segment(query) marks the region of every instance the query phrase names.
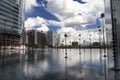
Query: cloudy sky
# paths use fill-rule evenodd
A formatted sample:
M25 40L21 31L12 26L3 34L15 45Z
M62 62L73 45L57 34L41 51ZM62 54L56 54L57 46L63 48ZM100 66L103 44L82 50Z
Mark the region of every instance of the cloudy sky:
M26 29L31 29L36 28L38 30L43 30L44 32L51 31L57 31L60 35L61 33L61 37L63 37L65 33L67 33L69 37L68 36L68 40L74 41L78 41L78 35L80 34L83 36L81 36L83 40L87 39L91 33L93 40L98 40L98 37L99 35L97 27L99 26L103 26L101 24L101 20L100 16L104 11L104 6L103 0L100 0L98 3L98 0L26 0L25 9L25 25Z

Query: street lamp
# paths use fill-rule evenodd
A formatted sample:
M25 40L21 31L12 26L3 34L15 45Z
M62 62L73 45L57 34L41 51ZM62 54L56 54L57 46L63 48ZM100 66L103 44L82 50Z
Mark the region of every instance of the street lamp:
M85 51L85 44L86 40L83 41L84 45L84 53Z
M45 38L44 35L43 30L41 30L41 43L42 41L41 46L43 52L44 50L45 45L44 38Z
M108 28L106 28L106 35L107 47L107 53L108 51Z
M57 42L57 51L58 49L58 44L59 46L58 38L59 37L56 38Z
M81 54L79 55L80 65L80 73L82 73L82 65L81 58Z
M65 58L67 58L67 50L66 47L67 49L66 42L67 34L64 34L65 40Z
M104 20L105 14L103 12L101 15L102 20L103 32L103 41L104 53L104 57L107 57L105 53L106 53L105 48L105 41L104 28Z
M80 53L78 54L81 54L81 40L80 42L81 38L81 34L77 35L80 37L79 42L79 48L80 46L79 51Z
M90 39L90 53L91 51L91 34L88 36L90 36L89 41Z
M62 39L62 43L61 47L63 48L64 46L64 39ZM63 49L61 50L65 51Z
M68 69L67 58L65 58L65 80L68 80Z
M69 41L70 45L70 52L71 50L71 41Z
M64 40L62 40L62 43L64 47Z
M35 33L33 29L32 34L32 38L33 36L32 43L32 54L33 52L34 40L35 39L34 34Z
M99 32L99 43L100 53L101 51L101 31L100 26L98 26Z
M89 36L90 44L90 64L92 64L92 54L91 50L92 46L91 45L92 45L91 40L91 33Z

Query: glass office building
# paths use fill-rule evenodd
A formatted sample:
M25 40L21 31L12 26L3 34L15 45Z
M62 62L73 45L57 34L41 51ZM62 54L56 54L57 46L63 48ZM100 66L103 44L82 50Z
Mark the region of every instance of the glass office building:
M112 18L111 16L112 20L112 24L113 38L113 45L114 53L115 67L116 69L120 69L120 0L110 0L111 4L111 14Z
M47 38L47 45L50 47L56 47L60 46L60 34L59 34L56 32L48 31L46 36Z
M0 0L0 45L9 45L18 44L20 41L21 34L22 32L23 23L24 19L23 21L24 6L24 0Z
M113 49L113 56L114 54L113 58L114 56L113 62L114 60L114 69L113 67L114 73L114 78L116 79L110 79L113 80L120 80L120 0L106 0L105 3L105 9L106 13L105 11L106 15L106 25L108 25L108 23L111 27L112 31L112 35ZM109 63L107 64L112 64L110 63ZM110 74L110 73L111 72L107 73ZM109 52L108 53L109 55ZM109 56L108 57L109 59Z

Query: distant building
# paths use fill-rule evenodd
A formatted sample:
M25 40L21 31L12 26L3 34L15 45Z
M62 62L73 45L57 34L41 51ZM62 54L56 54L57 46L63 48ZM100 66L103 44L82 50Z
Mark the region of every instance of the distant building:
M53 35L53 45L54 47L58 47L60 44L60 35L56 32L54 32Z
M60 44L60 35L56 32L48 31L47 36L47 45L51 47L58 47Z
M47 38L47 45L50 47L54 46L53 45L53 40L52 36L53 32L52 31L48 31L46 36Z
M38 45L42 48L44 48L47 42L46 38L45 33L38 31L37 30L36 37L37 35L36 41L37 45Z
M0 0L0 44L3 43L6 45L16 45L20 43L20 39L22 31L23 23L24 6L24 0Z
M100 46L100 43L98 42L92 42L94 43L90 46Z
M36 34L36 30L28 30L27 33L28 38L28 42L26 43L31 44L36 44L37 43L36 40L37 39L36 36L37 38Z
M44 48L46 44L46 40L45 33L35 30L29 30L28 29L26 38L26 42L29 46L29 43L31 45L35 45L39 47Z
M78 47L78 42L74 41L76 42L72 42L72 46L74 47Z

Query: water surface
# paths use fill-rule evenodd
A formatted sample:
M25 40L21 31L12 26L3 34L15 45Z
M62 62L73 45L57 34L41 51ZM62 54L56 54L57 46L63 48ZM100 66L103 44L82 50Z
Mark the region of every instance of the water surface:
M106 53L107 57L102 57L104 56L104 52L103 50L95 49L80 49L82 50L76 49L66 49L68 50L62 49L45 49L43 50L37 49L33 51L31 50L29 50L25 52L21 51L13 53L6 53L7 56L3 57L2 55L0 58L0 80L118 80L116 79L115 78L115 74L113 70L110 69L114 67L112 50L106 51ZM66 53L68 58L65 58L66 54L65 56Z

